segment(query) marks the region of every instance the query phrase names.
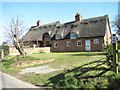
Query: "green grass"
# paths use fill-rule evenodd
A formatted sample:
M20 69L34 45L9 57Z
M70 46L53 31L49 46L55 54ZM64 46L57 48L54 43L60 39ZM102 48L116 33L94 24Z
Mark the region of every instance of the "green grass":
M72 65L76 65L77 64L86 62L94 59L98 59L100 57L94 57L92 56L104 54L100 52L99 53L95 52L90 53L88 52L75 52L73 53L46 53L38 54L34 54L28 55L32 57L39 58L41 60L46 60L55 59L55 61L45 64L46 65L47 65L53 68L60 68L61 66L65 67L63 66L71 67Z
M110 87L109 84L110 80L109 82L109 78L113 76L114 78L115 76L114 72L110 70L111 69L106 66L106 62L104 58L102 58L97 60L91 61L85 64L81 64L74 67L65 71L58 75L50 78L49 81L50 79L50 83L46 84L49 86L49 84L53 84L53 86L51 87L58 88L105 88ZM56 77L61 77L59 78ZM118 86L117 87L118 89Z
M48 87L59 88L100 88L115 87L119 88L118 85L120 84L119 79L120 81L120 75L116 76L114 72L107 66L105 56L103 52L68 52L66 53L46 53L30 54L26 57L10 56L4 59L3 58L2 66L2 70L6 73L10 74L18 78L29 82L35 85ZM30 67L35 67L37 66L48 66L55 69L64 68L63 70L53 72L45 74L43 74L27 73L22 75L18 74L22 69ZM46 63L33 65L29 66L21 67L16 67L10 68L9 66L13 63L21 62L31 60L49 60L51 59L55 59L54 61ZM117 82L116 84L115 82L116 80ZM114 83L114 87L112 84Z

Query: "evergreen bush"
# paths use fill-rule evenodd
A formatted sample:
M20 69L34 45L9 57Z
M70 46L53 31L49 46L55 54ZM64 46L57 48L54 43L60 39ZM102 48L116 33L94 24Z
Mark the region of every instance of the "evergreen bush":
M4 54L5 57L9 55L9 46L5 45L6 46L2 46L2 47Z
M110 66L112 69L113 65L112 63L113 59L113 45L112 44L108 44L108 43L107 41L106 51L107 55L106 53L107 65Z

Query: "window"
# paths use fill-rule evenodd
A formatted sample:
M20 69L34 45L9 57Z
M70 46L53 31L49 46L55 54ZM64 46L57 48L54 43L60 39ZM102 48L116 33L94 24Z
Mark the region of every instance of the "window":
M82 41L80 39L78 42L77 40L77 45L78 47L82 46Z
M58 46L57 42L55 43L54 44L54 48L57 48Z
M71 33L70 36L71 39L76 39L77 35L76 33Z
M48 33L44 33L43 36L43 41L45 38L49 38L49 34Z
M67 41L66 43L66 47L70 47L70 41Z
M56 34L56 39L61 39L62 38L60 34L58 34L57 36Z
M94 39L94 44L98 44L99 42L99 40L98 39Z

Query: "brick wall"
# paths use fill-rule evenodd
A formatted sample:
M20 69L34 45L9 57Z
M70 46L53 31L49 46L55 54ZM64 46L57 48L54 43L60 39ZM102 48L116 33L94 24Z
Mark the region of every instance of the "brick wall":
M104 38L105 37L95 37L91 38L88 38L74 39L58 40L53 40L52 43L51 51L54 52L64 51L62 52L66 51L86 51L85 48L85 40L90 40L91 44L90 43L91 49L91 51L102 51L103 50ZM77 41L80 40L82 41L82 46L78 47L77 45ZM66 47L66 42L69 41L71 42L71 46L70 47ZM94 39L98 39L99 40L99 44L94 44ZM54 48L54 43L57 42L58 43L58 47L56 48Z
M47 46L46 43L47 42L49 41L49 44L51 44L51 38L45 38L43 42L43 46L46 47Z

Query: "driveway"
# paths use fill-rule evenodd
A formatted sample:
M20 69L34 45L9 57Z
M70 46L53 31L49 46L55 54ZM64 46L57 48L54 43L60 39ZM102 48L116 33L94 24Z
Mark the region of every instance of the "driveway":
M22 81L11 76L1 72L0 70L0 89L3 88L39 88L37 87L36 87L33 85Z

